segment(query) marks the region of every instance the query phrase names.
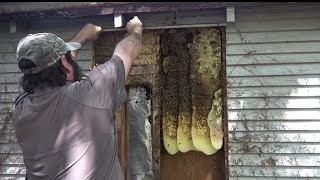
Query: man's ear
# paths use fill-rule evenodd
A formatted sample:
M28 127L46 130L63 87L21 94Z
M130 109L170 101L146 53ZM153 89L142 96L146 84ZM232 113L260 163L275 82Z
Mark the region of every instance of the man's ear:
M61 60L61 62L66 72L67 73L73 72L72 71L72 67L70 63L68 61L65 55L62 55Z

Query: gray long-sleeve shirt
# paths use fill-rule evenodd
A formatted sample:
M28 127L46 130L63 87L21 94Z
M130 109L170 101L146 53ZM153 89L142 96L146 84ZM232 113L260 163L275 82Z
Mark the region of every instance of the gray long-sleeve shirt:
M22 151L27 170L26 172L29 180L57 179L72 180L92 179L97 180L103 179L120 180L124 179L117 155L118 147L117 136L115 122L115 113L117 106L125 101L120 94L124 93L125 71L122 60L117 56L113 56L110 60L94 69L88 74L88 78L79 82L69 83L62 87L48 88L42 90L38 90L31 94L27 94L17 99L16 106L13 116L14 127L17 139Z

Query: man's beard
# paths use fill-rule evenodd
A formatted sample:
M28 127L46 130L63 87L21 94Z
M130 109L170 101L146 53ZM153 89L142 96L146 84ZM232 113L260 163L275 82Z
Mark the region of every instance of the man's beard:
M83 79L81 78L85 76L85 75L82 70L82 69L78 64L76 61L72 61L74 62L71 64L73 68L74 72L74 81L80 81Z
M85 76L85 75L82 70L82 69L75 60L73 60L70 53L67 53L66 56L67 60L71 65L73 67L74 73L74 82L76 81L80 81L83 79L81 78Z

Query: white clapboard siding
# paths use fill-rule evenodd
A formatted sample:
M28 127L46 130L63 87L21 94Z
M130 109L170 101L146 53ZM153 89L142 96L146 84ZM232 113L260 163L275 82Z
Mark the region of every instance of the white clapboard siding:
M3 123L0 123L1 134L2 133L13 133L14 131L12 123L7 124Z
M20 174L22 175L26 173L26 170L24 166L10 165L6 165L8 166L2 165L4 166L0 167L0 170L1 174Z
M313 108L315 109L320 108L320 97L310 97L306 98L296 97L285 98L271 97L261 97L257 98L251 98L229 99L228 102L228 109L281 109L298 109Z
M15 83L2 83L4 84L0 84L0 94L11 93L15 93L22 92L22 90L19 84Z
M315 52L319 52L320 48L320 47L317 46L318 42L310 42L306 41L308 42L284 42L264 43L256 43L232 44L228 45L227 53L231 55L237 55L241 54L246 55L246 54L251 55L248 53L256 54L261 55L259 54L278 53L288 53L288 52L292 53L309 52L307 53Z
M265 122L267 121L251 120L241 120L239 121L229 121L230 126L229 127L229 131L275 131L279 130L284 131L290 131L294 130L299 131L308 131L313 130L311 131L316 131L320 130L320 119L319 121L313 120L309 121L303 120L281 120L283 121L276 120Z
M21 153L12 153L8 154L5 154L6 158L5 157L3 162L2 160L2 164L7 166L12 165L19 165L24 163L23 161L23 157ZM24 166L22 165L21 165L22 167Z
M228 88L228 97L231 98L235 98L254 97L307 97L320 96L320 86L316 87L302 87L290 86L282 87L284 86L274 87L270 87L266 86L268 87L247 87L241 88L243 87L235 88ZM0 87L0 92L5 87ZM11 86L7 86L7 90L11 88Z
M20 81L21 76L22 78L22 74L21 72L17 73L4 73L0 72L0 84L14 83L18 84ZM2 65L1 63L0 67Z
M13 64L17 64L17 61L15 52L9 52L11 53L7 52L9 53L1 53L0 56L0 63L3 64L8 64L12 63ZM80 61L85 61L89 59L91 59L92 55L92 50L90 49L81 49L78 54L77 60ZM88 46L84 46L84 48L86 47Z
M259 154L244 154L240 153L242 154L234 154L229 160L229 165L234 165L255 166L288 166L286 167L295 166L320 166L320 154L294 154L296 153L290 154Z
M19 41L18 39L18 42L16 42L4 43L0 42L0 53L15 53L16 51L17 46ZM89 42L81 48L85 49L90 49L92 47L92 43Z
M12 63L8 64L2 64L0 67L0 71L3 73L16 73L21 72L20 69L17 69L17 63ZM78 61L78 63L80 66L81 67L85 67L86 70L91 68L90 67L91 62L89 61Z
M20 157L22 155L18 153L21 153L21 149L20 149L18 144L16 143L9 143L7 144L0 144L0 151L3 152L10 153L14 153L19 154Z
M257 65L268 64L275 64L296 63L301 63L301 62L303 58L304 63L309 63L320 62L320 53L318 52L303 53L299 52L301 53L283 54L280 53L276 54L269 54L257 55L259 54L251 55L242 55L244 54L236 55L229 55L228 64L233 65L237 65L248 64L252 65L253 64ZM319 36L320 38L320 33Z
M286 76L295 75L305 75L303 74L310 75L320 75L320 68L319 63L305 64L307 63L301 63L299 64L278 64L280 65L275 64L269 65L271 64L261 65L246 65L238 66L232 65L228 66L227 73L228 76L237 76L235 77L243 76L247 76L245 77L252 76L279 76L288 75Z
M260 143L254 143L246 144L248 145L244 147L242 143L234 143L230 145L230 149L231 153L238 154L247 154L245 155L262 153L269 154L312 154L314 153L319 154L320 152L320 143L311 143L313 144L307 143L301 143L303 142L297 143L290 143L292 142L286 143L275 143L277 142L267 143L264 142Z
M319 137L320 133L320 131L310 131L312 130L306 131L301 131L297 130L293 131L294 130L288 131L276 130L270 131L272 130L266 131L243 131L241 132L232 130L232 133L229 133L229 140L231 143L240 141L244 143L245 146L247 144L245 143L257 142L261 143L262 142L268 143L279 142L310 142L310 144L315 143L319 143L320 141ZM233 125L231 122L230 124L231 128ZM232 154L228 156L232 158Z
M291 5L287 7L275 7L269 10L264 7L240 8L236 8L236 22L228 24L226 29L227 91L227 95L229 143L229 180L262 180L281 179L285 180L300 179L320 179L320 71L320 7L309 7L305 8Z
M303 19L282 19L276 18L272 20L264 21L260 20L252 21L236 21L235 23L228 25L227 33L238 33L239 31L244 33L249 32L264 32L279 31L283 31L304 30L313 30L320 29L320 24L314 22L319 22L319 18L318 17L314 18L314 17L309 18L307 17ZM240 13L255 13L254 10L251 12L243 12L237 11L237 15L240 15ZM301 25L302 20L303 21L303 25ZM307 12L307 10L304 11ZM301 8L300 11L302 10ZM282 12L285 13L287 12Z
M287 167L275 166L271 167L259 166L229 166L230 176L233 177L245 177L241 179L247 179L246 177L252 177L256 180L260 180L260 177L269 177L273 177L273 180L278 180L277 176L278 177L284 177L289 178L289 176L291 180L297 178L297 179L302 178L304 178L304 180L308 180L309 177L314 177L319 176L320 172L320 171L318 167L302 167L298 166L294 167ZM316 178L314 179L318 179L320 178Z
M304 87L315 86L319 87L320 86L320 82L319 75L309 75L306 74L302 75L281 76L267 77L262 77L264 76L256 77L253 76L245 77L242 76L236 77L229 76L227 80L228 80L227 88L231 88L236 87L236 88L241 87L267 87L265 86L272 87L280 87L289 86ZM0 76L0 80L1 82L1 78Z
M253 110L255 109L247 110L235 110L229 109L228 112L228 119L231 120L283 120L318 120L320 116L320 110L316 109L310 109L312 110L305 108L307 109L261 109Z
M18 68L15 53L16 47L20 39L29 33L0 33L0 133L0 157L2 161L0 167L0 180L13 179L24 179L25 175L25 168L21 151L16 141L11 120L4 130L3 128L6 116L6 113L2 112L1 110L5 108L12 108L14 100L19 94L22 90L19 84L20 79L22 76L22 74ZM91 62L92 56L92 43L88 43L79 51L77 59L80 66L87 73L90 69ZM78 29L73 31L67 32L52 32L63 38L66 41L70 40L75 34ZM40 30L33 28L31 33L37 32ZM45 28L45 26L41 24L41 28ZM51 32L49 28L46 32ZM63 30L62 26L60 30Z
M275 178L273 177L258 177L260 178L254 177L230 177L229 180L258 180L256 179L263 180L275 180ZM319 178L301 177L295 177L294 180L319 180ZM277 177L276 180L292 180L292 177Z
M267 43L271 43L300 42L313 42L320 41L320 35L319 31L315 30L297 30L295 31L290 31L260 32L255 32L241 33L241 35L237 33L233 33L229 35L228 34L227 40L230 45L242 44L243 45L247 43L254 43L256 44L261 43L265 44ZM305 36L300 36L301 33L305 33Z

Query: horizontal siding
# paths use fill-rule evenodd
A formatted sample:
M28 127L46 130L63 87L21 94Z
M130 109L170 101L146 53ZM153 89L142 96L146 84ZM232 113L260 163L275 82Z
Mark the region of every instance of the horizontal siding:
M275 166L271 167L259 166L241 166L239 167L235 166L231 166L229 167L230 171L230 175L233 177L243 177L243 179L247 179L247 177L254 177L254 179L258 179L260 180L260 177L273 177L273 179L278 179L278 177L285 177L287 178L292 177L289 179L301 178L301 177L306 179L310 177L318 176L319 172L319 168L317 167L287 167Z
M302 75L280 76L272 76L274 77L267 76L263 77L263 76L256 77L258 76L251 76L247 77L239 76L229 76L227 80L228 84L227 83L228 88L249 87L280 87L290 86L303 87L319 87L320 83L319 75L312 75L304 74L306 75Z
M238 65L253 64L257 65L276 64L284 64L297 63L301 63L301 62L303 58L304 63L310 63L319 62L320 60L320 53L318 52L300 52L298 53L291 53L289 54L285 53L280 54L282 53L275 54L277 53L272 53L261 55L257 55L256 53L253 57L253 55L242 55L244 54L236 55L238 54L233 55L229 55L228 63L231 65Z
M13 165L18 166L20 165L22 167L23 167L25 166L20 164L23 164L24 163L22 154L20 153L12 153L8 154L5 154L6 157L4 161L2 161L2 165L7 166Z
M245 144L254 142L255 143L259 143L266 142L264 143L285 142L298 142L296 143L305 142L310 142L310 144L315 143L319 143L320 141L319 137L320 133L317 129L317 131L312 131L310 130L306 131L302 131L298 130L294 131L293 130L289 131L276 130L270 131L272 130L264 131L249 131L245 130L247 131L232 131L232 133L229 133L230 143L237 142L241 142ZM230 124L232 126L233 126L231 122ZM229 156L232 157L232 155ZM235 129L237 128L232 128Z
M229 180L255 180L258 178L256 177L230 177ZM308 178L302 177L295 177L295 180L318 180L318 178L314 178L306 177ZM259 177L259 180L275 180L275 178L271 177ZM292 177L279 177L281 178L276 178L276 180L292 180Z
M20 155L18 156L22 156L18 153L21 153L21 149L20 149L18 144L16 143L9 143L7 144L0 144L0 151L2 152L11 153L15 153Z
M227 59L227 95L229 143L229 180L241 179L246 180L257 179L261 180L274 179L320 179L320 139L320 110L320 28L319 24L320 18L319 8L311 7L305 8L297 7L293 9L281 7L267 10L261 7L256 9L248 9L240 8L236 9L236 23L228 23L226 37L227 43L226 47Z
M266 32L283 31L312 30L316 30L320 29L320 24L314 22L319 22L319 17L313 18L314 17L308 18L307 17L303 19L279 19L277 18L272 20L262 21L257 20L255 21L237 21L229 26L228 25L227 33L236 33L240 31L241 33L254 32ZM238 15L242 14L239 11L237 15ZM254 13L256 12L246 12L248 13ZM303 21L303 25L301 25L301 21Z
M3 64L17 64L17 61L15 52L10 52L12 53L1 53L0 56L0 63ZM86 61L92 57L92 51L90 47L88 46L84 46L78 54L77 60L80 61ZM85 49L86 48L88 49Z
M320 111L317 109L305 109L301 110L293 109L261 109L253 110L255 109L247 110L235 110L229 109L228 112L228 119L231 120L263 120L261 121L268 120L315 120L319 119L320 115Z
M263 43L263 44L270 43L274 43L295 42L309 42L320 41L320 32L317 30L297 30L295 31L285 31L263 32L255 32L241 33L241 35L238 33L230 33L227 38L228 44L232 45L250 43L256 43L254 44ZM302 38L301 33L302 33L306 34Z
M320 166L320 154L310 154L312 153L306 154L267 154L263 153L265 154L234 154L229 160L229 165L234 166L234 165L253 166L268 166L275 167L273 166L291 167L302 166L300 167L307 166Z
M261 65L246 65L238 66L232 65L228 66L227 73L228 76L232 76L236 77L247 76L245 77L252 76L281 76L288 75L286 76L297 75L320 75L320 67L317 65L320 64L320 63L316 63L308 64L303 63L299 64L285 64Z
M262 142L262 143L249 143L245 146L244 147L242 143L234 143L230 145L230 149L231 153L236 154L243 154L247 155L252 154L257 154L261 153L268 154L305 154L312 154L314 153L319 154L320 152L320 143L311 143L313 144L302 142L296 143L288 142L284 143L284 142L279 143L275 142L271 143L267 143Z
M298 6L293 3L294 4L282 6L277 5L269 6L267 11L266 8L262 6L258 7L241 7L237 8L237 12L235 13L242 12L247 12L245 13L237 14L237 21L242 22L259 21L288 20L292 20L300 19L298 20L309 18L319 18L320 16L319 12L317 8L315 8L315 4L307 4L301 5L301 4ZM256 14L252 15L252 13L253 12ZM304 11L301 11L302 7ZM309 13L304 13L307 11ZM319 7L319 4L316 5Z
M319 52L320 48L320 47L316 46L320 43L316 42L298 42L300 43L294 42L275 42L273 43L260 43L240 44L232 44L228 45L227 53L231 55L240 55L238 54L245 55L256 55L274 53L293 53L308 52L306 53L313 52Z
M291 97L287 98L269 97L265 96L267 97L252 98L230 99L229 98L228 105L229 109L235 110L236 109L288 109L298 109L313 108L315 109L320 108L320 97L296 98Z
M313 120L309 121L305 120L274 120L270 122L261 121L257 120L243 120L241 121L229 121L230 127L229 125L229 130L232 131L248 131L246 132L253 131L278 131L276 130L283 131L315 131L320 130L320 119L319 121Z
M228 97L231 98L238 98L243 97L241 98L264 97L288 97L286 98L295 97L307 97L320 96L320 86L318 87L306 87L288 86L282 87L284 86L280 86L278 87L249 87L251 88L245 87L240 87L228 88ZM0 87L0 93L1 91L1 85ZM10 90L10 86L6 86L9 88Z
M13 63L11 64L1 64L0 71L3 73L17 73L21 72L20 69L17 68L17 63ZM78 64L86 70L90 69L90 66L91 62L86 60L87 61L78 61Z
M15 53L17 44L21 38L22 38L29 33L16 33L12 34L6 33L0 33L0 110L6 108L12 108L14 100L19 94L22 90L19 84L20 79L22 74L18 68ZM24 179L25 173L25 168L21 151L17 143L11 121L6 126L5 130L3 129L4 125L4 119L6 116L6 114L0 111L0 130L1 134L0 143L0 154L2 162L0 166L0 179L6 180L7 179ZM78 58L78 63L82 68L87 73L90 69L92 54L92 43L88 43L79 51ZM66 41L70 40L75 34L77 30L73 30L73 32L52 32L61 37ZM37 32L37 29L32 29L36 32ZM46 27L42 25L42 28Z

